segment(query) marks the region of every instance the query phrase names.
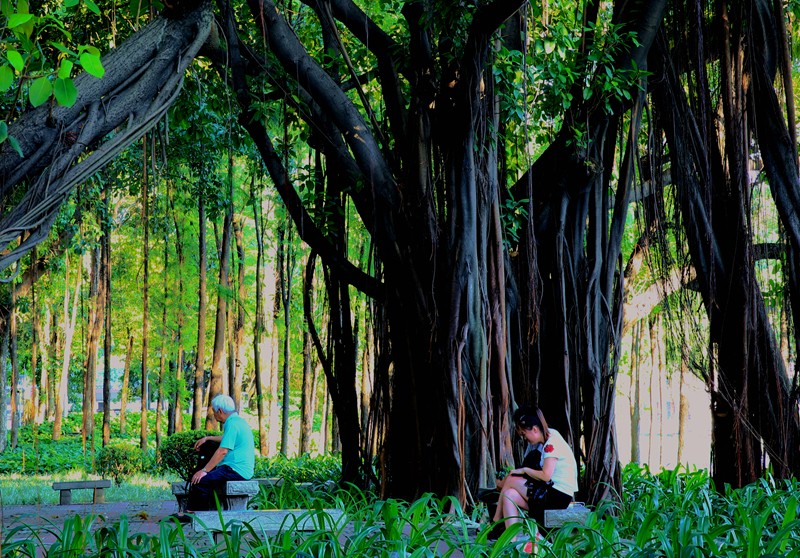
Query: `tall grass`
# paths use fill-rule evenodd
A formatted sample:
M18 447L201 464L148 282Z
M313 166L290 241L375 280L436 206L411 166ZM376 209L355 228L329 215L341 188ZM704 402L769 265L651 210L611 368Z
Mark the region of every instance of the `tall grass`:
M293 503L286 492L262 493L261 506L274 507L276 498L284 498L280 504L305 507L315 530L301 533L288 526L280 533L268 534L246 525L233 525L218 543L209 535L199 537L173 522L163 521L157 535L131 535L125 518L115 525L94 531L91 518L68 518L56 532L57 542L46 545L36 533L24 533L21 527L5 534L1 556L139 556L170 557L174 556L280 558L296 557L345 558L372 558L441 557L490 558L522 556L512 539L517 535L532 535L536 526L530 521L520 522L494 542L487 538L492 526L485 521L475 530L475 521L481 518L482 508L463 510L455 499L425 496L413 502L378 500L366 493L350 488L330 493L305 492ZM698 558L704 557L800 557L800 520L798 516L799 482L767 479L745 488L717 493L705 471L663 471L655 475L645 468L627 467L624 473L624 495L620 502L598 505L584 525L572 524L550 532L540 548L539 556L560 557ZM345 513L339 520L323 511L333 507Z

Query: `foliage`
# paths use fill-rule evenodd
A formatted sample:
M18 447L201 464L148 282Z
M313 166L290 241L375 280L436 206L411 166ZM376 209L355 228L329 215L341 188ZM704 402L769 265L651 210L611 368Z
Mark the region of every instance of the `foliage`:
M293 482L301 482L322 483L326 481L337 481L341 474L341 460L339 456L330 454L318 456L303 455L296 458L290 458L280 454L271 458L257 458L255 466L255 478L278 478Z
M492 526L482 518L482 507L464 511L453 498L438 498L429 494L412 502L377 499L373 494L350 487L327 494L308 492L303 499L283 503L301 507L315 526L314 531L299 533L282 532L271 536L247 527L234 529L219 542L187 540L181 526L166 520L157 535L131 534L126 516L117 523L94 529L94 517L68 517L62 527L47 528L55 535L55 543L47 543L33 530L20 525L5 532L4 555L43 555L69 548L71 556L137 555L157 556L190 555L204 557L227 555L230 548L251 551L251 556L325 556L329 557L418 556L450 556L456 548L467 558L513 556L518 552L511 540L515 535L530 535L535 525L529 520L503 533L496 542L487 539ZM706 471L667 470L653 475L648 469L632 465L623 470L625 490L621 504L601 506L591 513L585 525L567 525L548 534L540 550L540 556L609 557L624 555L632 557L658 556L668 558L687 556L797 556L800 551L800 523L797 518L799 482L777 482L768 478L739 490L715 491ZM344 512L338 519L323 510L332 508ZM476 521L483 520L476 534L472 530Z
M128 443L122 442L118 442L109 444L99 450L97 461L97 467L98 471L104 478L110 476L118 486L130 476L141 470L142 466L141 449Z
M205 436L216 435L220 432L203 430L190 430L192 431L178 432L166 438L159 450L159 462L164 471L175 473L184 481L188 481L196 470L197 458L197 454L194 449L194 444L201 438Z

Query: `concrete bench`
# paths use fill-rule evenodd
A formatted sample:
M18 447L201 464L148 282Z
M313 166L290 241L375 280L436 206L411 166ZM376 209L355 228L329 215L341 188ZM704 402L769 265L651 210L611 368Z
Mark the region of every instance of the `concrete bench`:
M221 502L223 510L246 510L250 499L259 492L259 483L255 480L247 480L243 481L227 481L224 485L222 492L223 497ZM188 497L188 487L186 482L174 482L172 485L172 492L177 498L181 510L185 509L185 502Z
M574 523L585 524L590 511L582 502L574 502L564 509L555 509L545 510L544 515L544 527L551 528L560 527L568 523Z
M332 529L346 520L343 512L338 509L311 510L305 509L281 509L275 510L215 511L201 511L190 514L192 518L192 526L195 532L211 532L216 542L235 525L248 525L258 534L272 535L289 531L315 531L322 528L328 528Z
M111 480L101 480L70 481L58 482L53 482L52 489L60 491L60 496L59 505L68 505L72 503L72 490L89 489L93 489L93 504L105 503L104 489L111 487Z

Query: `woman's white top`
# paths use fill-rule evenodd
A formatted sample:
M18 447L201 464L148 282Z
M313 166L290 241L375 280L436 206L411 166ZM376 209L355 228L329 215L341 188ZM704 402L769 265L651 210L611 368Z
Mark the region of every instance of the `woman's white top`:
M526 453L538 448L541 451L542 459L540 466L544 465L544 459L551 458L556 458L557 462L551 477L553 484L553 488L565 494L574 496L578 489L578 477L577 464L572 450L557 430L549 428L550 436L547 441L542 444L533 445L529 443Z

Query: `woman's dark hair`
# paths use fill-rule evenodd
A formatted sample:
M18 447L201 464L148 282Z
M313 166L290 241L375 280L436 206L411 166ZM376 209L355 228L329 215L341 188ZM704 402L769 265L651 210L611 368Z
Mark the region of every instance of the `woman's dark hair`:
M542 431L544 439L547 440L550 435L548 426L543 414L540 409L525 405L518 408L513 415L513 421L517 428L525 430L530 430L533 426L537 426Z

